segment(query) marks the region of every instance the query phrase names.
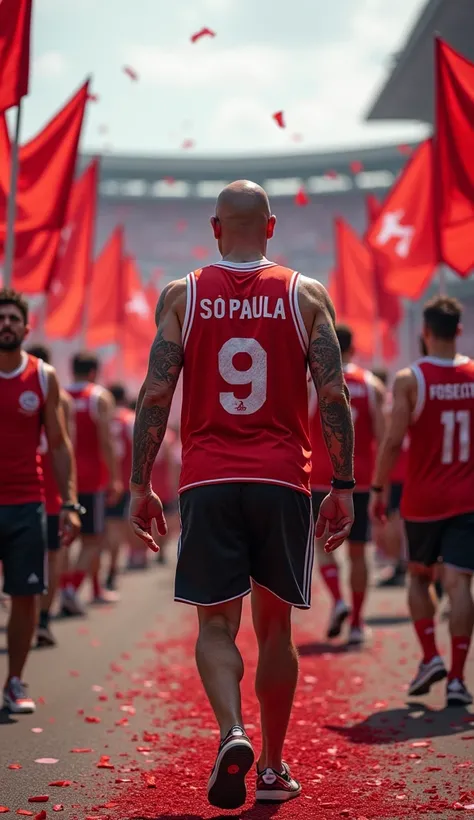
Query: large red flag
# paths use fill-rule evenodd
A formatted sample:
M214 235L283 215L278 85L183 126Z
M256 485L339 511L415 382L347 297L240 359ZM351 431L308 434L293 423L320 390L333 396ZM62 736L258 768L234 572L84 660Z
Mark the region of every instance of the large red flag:
M32 0L0 0L0 112L18 105L22 97L28 93L30 50L30 36Z
M377 270L384 281L386 289L401 296L417 300L429 283L440 260L434 206L433 165L433 144L431 138L422 143L414 153L384 202L379 215L369 229L366 236L366 240L373 252Z
M39 231L17 235L15 245L15 256L12 277L12 286L17 290L26 294L40 294L45 292L53 270L60 241L61 233L58 229L57 231Z
M152 294L151 285L144 289L134 257L127 256L124 264L125 308L123 335L123 360L125 371L131 375L143 374L146 370L149 352L156 330L154 319L154 314L156 303Z
M86 343L88 347L94 348L119 342L124 314L124 297L123 226L118 226L113 232L94 263L86 308Z
M63 242L59 249L48 295L45 331L48 337L53 338L72 339L80 332L85 300L86 288L90 280L94 236L99 162L95 159L74 184L69 204L66 224L62 234Z
M37 230L61 230L64 224L65 216L73 180L77 154L89 84L87 81L65 106L36 137L19 149L19 171L17 195L17 217L15 225L16 232L31 232ZM10 176L10 151L5 149L5 145L0 145L0 224L0 237L5 239L6 202ZM5 136L4 124L0 130L0 140L4 141Z
M346 222L338 217L335 221L336 241L336 267L331 290L336 297L335 304L339 321L345 322L351 326L354 332L356 346L359 354L365 358L371 358L374 354L376 317L377 318L375 297L373 261L371 252Z
M462 276L467 276L474 266L474 65L437 37L436 44L436 135L435 144L439 187L437 198L442 260Z

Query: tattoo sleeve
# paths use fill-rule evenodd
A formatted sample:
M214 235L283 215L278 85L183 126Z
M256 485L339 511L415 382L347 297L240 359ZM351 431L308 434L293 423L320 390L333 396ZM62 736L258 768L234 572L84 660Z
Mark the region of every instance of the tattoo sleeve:
M340 349L333 327L328 323L321 323L314 328L309 351L309 362L312 376L318 395L320 414L323 433L335 476L344 480L349 480L353 477L354 433L349 401L349 394L344 380Z
M151 470L165 434L173 395L183 362L183 352L182 345L164 338L162 330L158 330L157 335L151 348L148 373L137 410L133 439L133 459L131 481L139 485L149 485ZM160 305L158 303L157 316Z

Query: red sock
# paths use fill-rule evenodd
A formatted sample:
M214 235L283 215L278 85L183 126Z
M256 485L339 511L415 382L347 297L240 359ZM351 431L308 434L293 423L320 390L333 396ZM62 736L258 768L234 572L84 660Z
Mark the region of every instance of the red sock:
M433 618L424 618L414 622L414 626L419 640L423 650L423 662L427 663L435 656L439 654L436 644L434 624Z
M365 592L354 591L353 589L352 594L352 609L351 624L353 627L360 628L361 624L361 612L363 604L365 597Z
M72 584L76 592L78 591L83 581L86 576L86 574L84 571L76 570L72 573L73 577L73 580Z
M452 656L451 669L447 679L452 680L456 678L463 680L464 669L467 658L471 638L468 636L452 636L451 640L452 648Z
M339 570L337 564L331 564L320 567L321 575L327 587L336 603L342 599L339 582Z
M66 571L61 574L60 579L60 588L63 589L74 586L74 579L75 573L71 571Z
M102 592L100 583L98 575L93 575L92 577L93 597L96 598L100 597Z

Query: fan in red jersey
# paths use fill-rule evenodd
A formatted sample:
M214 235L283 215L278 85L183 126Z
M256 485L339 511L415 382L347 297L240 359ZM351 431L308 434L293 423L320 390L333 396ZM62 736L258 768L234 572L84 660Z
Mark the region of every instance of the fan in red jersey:
M400 452L405 435L409 431L410 443L401 507L408 540L410 581L408 598L411 615L423 652L422 662L408 690L410 696L426 694L434 683L446 677L446 670L436 644L434 622L434 607L428 590L434 570L442 560L443 586L450 600L450 626L452 653L446 693L448 706L472 704L473 699L464 682L464 669L474 626L474 604L471 587L474 570L474 460L470 445L474 439L474 360L456 354L456 340L461 328L461 304L455 299L440 295L426 304L423 314L423 336L428 355L397 374L393 394L393 407L390 425L375 468L371 500L371 513L374 518L384 518L385 487L392 468Z
M302 790L281 757L298 674L297 654L291 638L291 607L309 608L313 554L313 521L309 480L311 472L307 390L308 364L319 395L320 408L334 471L333 488L323 503L317 525L319 537L329 528L326 550L335 550L349 533L353 519L353 428L338 343L334 330L334 310L323 286L267 259L265 253L276 224L265 190L250 181L237 181L226 187L218 197L212 228L222 259L170 284L163 290L157 308L157 334L151 350L148 373L140 395L135 422L131 486L131 521L137 535L156 551L150 527L154 519L162 536L167 531L162 504L150 485L151 469L164 437L174 391L183 367L183 395L181 425L182 465L180 488L181 533L174 598L197 607L199 625L196 655L199 672L220 728L221 742L207 788L209 803L223 809L239 808L246 799L245 777L254 760L254 750L244 728L239 687L244 663L235 642L239 628L243 597L251 592L255 628L260 650L256 687L261 707L263 742L258 766L256 800L282 802L298 796Z
M93 353L82 352L73 356L72 367L74 382L66 388L73 400L75 423L75 446L79 500L86 510L82 523L82 548L75 569L64 574L62 580L62 609L65 615L81 615L83 611L77 597L77 593L86 575L90 574L93 586L93 602L100 603L116 600L115 594L102 590L99 579L101 552L106 545L105 524L106 492L109 504L114 505L119 501L123 492L118 463L114 450L111 425L114 411L114 401L109 391L95 383L99 369L98 357Z
M355 472L357 476L357 486L354 496L355 520L348 539L350 570L350 583L352 599L352 612L344 600L340 586L338 565L333 555L325 553L322 541L316 544L319 565L322 577L333 599L333 607L327 631L327 638L337 637L340 633L345 620L351 615L348 643L353 645L362 644L366 638L367 633L362 620L362 609L366 595L368 578L366 556L366 546L369 536L368 503L372 471L377 444L383 438L384 424L383 408L385 393L384 386L371 372L355 365L352 360L355 354L352 330L345 325L337 325L336 332L341 349L345 378L350 396L355 435ZM331 463L326 453L323 432L319 413L313 412L311 427L311 443L313 454L311 482L314 512L316 516L331 482Z
M80 530L72 449L60 407L59 388L56 372L53 368L22 350L22 345L29 332L27 303L14 290L4 289L0 291L0 376L1 390L0 413L0 559L3 565L4 591L11 596L11 609L8 630L8 671L3 694L4 707L15 713L34 712L36 703L27 694L22 675L36 625L36 596L44 593L47 583L44 569L47 544L42 468L38 451L42 426L45 432L62 503L59 512L59 527L64 544L71 543Z
M128 485L131 469L132 437L135 414L129 406L125 388L122 384L113 384L107 388L115 402L115 408L111 424L112 439L116 458L120 467L121 480L125 489ZM130 540L130 528L128 517L130 496L128 491L124 491L117 503L112 506L108 506L106 512L106 523L107 539L110 556L110 565L106 584L107 590L116 592L116 582L118 558L121 546L129 544Z
M59 566L61 546L61 541L59 531L59 517L62 501L54 474L51 456L49 452L47 437L42 430L39 452L43 473L47 527L48 571L48 588L41 598L39 620L37 631L37 648L56 646L56 640L50 629L50 611L58 586L60 568ZM66 429L71 439L71 417L73 412L72 399L66 391L60 388L60 405L63 415ZM41 344L29 347L27 352L50 365L51 359L51 352Z

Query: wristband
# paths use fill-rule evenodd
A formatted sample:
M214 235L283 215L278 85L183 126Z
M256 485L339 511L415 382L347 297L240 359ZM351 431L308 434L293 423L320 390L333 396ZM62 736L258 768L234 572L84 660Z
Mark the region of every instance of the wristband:
M66 503L62 505L61 509L67 511L73 511L77 513L82 516L86 514L86 508L81 505L82 504L76 503Z
M355 479L351 479L350 481L346 481L333 477L331 481L331 485L333 489L338 490L353 490L356 485Z
M384 487L382 486L376 485L372 485L371 488L371 492L378 494L382 494L384 491Z

